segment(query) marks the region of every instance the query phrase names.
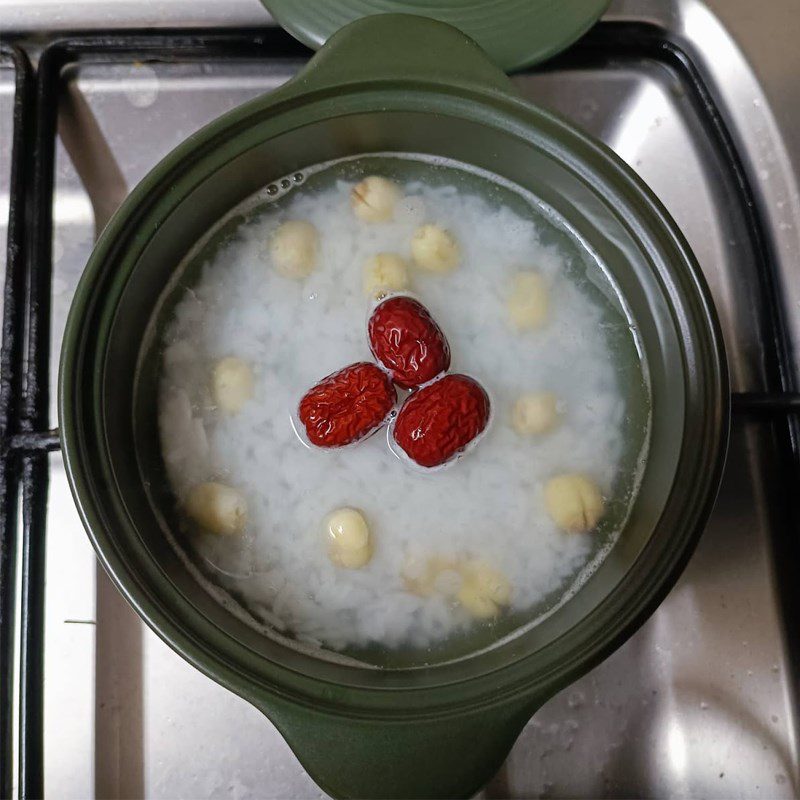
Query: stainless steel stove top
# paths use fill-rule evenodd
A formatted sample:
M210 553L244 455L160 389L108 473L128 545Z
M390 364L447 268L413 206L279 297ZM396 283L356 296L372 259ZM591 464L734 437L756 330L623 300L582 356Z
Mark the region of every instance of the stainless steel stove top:
M781 447L768 420L736 416L722 491L714 515L685 574L651 620L609 660L546 704L525 729L505 765L483 793L487 797L795 797L800 791L795 649L793 588L781 557L785 540L800 533L786 521L787 496L779 469ZM713 115L692 77L695 69L727 122L753 189L796 353L800 352L800 199L796 183L800 164L800 9L790 0L758 5L742 0L630 0L614 3L606 18L657 25L688 57L683 65L675 54L590 53L578 64L562 62L514 78L523 95L565 115L606 142L648 182L680 224L710 282L722 319L735 391L763 391L772 343L763 339L763 308L758 303L760 259L730 160L716 137ZM45 695L45 777L47 794L60 797L323 797L269 722L258 712L187 665L139 622L99 568L73 506L59 456L53 453L47 560ZM264 59L232 62L150 63L99 60L68 69L60 109L54 212L53 379L67 307L97 233L127 192L160 157L201 125L247 99L275 88L302 66L302 59L273 58L265 49ZM36 0L0 2L0 31L99 27L116 15L127 24L264 24L265 16L255 0L160 3L158 19L144 20L139 3L84 1L54 7ZM8 186L7 110L13 85L10 74L0 71L0 205Z

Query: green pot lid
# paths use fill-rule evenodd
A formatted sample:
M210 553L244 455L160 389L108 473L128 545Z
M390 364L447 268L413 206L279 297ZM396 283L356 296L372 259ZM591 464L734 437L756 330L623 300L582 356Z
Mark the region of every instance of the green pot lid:
M454 26L475 40L496 64L507 72L542 62L565 49L583 35L599 18L609 5L610 0L327 0L323 2L309 2L305 0L262 0L277 22L299 40L314 49L321 47L331 35L353 20L374 14L399 13L430 17Z

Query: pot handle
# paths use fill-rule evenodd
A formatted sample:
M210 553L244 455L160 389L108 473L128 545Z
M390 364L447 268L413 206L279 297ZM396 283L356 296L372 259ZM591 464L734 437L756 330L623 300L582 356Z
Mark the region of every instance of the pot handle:
M311 777L331 796L349 798L422 798L471 797L498 771L519 734L540 703L516 696L512 701L450 714L414 719L350 716L295 703L277 695L253 700L278 729ZM284 99L312 91L336 89L345 85L402 81L404 89L413 88L413 82L438 83L516 95L508 76L493 63L473 40L452 26L427 18L402 14L380 14L357 19L334 34L293 80L268 97Z
M415 81L434 82L449 85L469 85L516 95L508 76L492 63L484 51L469 37L453 26L425 17L403 14L377 14L355 20L332 35L296 78L286 84L285 88L291 95L299 91L332 88L352 83L401 80L406 84Z
M467 798L478 792L498 771L524 726L541 703L532 704L517 697L510 703L471 710L467 712L421 719L397 720L340 716L272 697L256 704L278 729L310 776L326 793L339 798Z

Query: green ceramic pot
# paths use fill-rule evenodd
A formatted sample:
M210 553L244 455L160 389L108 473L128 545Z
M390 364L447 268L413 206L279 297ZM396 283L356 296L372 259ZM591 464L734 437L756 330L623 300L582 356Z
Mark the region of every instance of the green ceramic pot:
M330 794L348 797L438 797L471 795L498 769L525 723L541 704L617 648L658 605L685 564L710 511L719 482L727 437L729 392L722 340L709 293L694 259L677 227L641 181L606 148L556 117L519 99L509 82L472 41L450 26L415 17L386 15L354 22L332 37L299 76L279 90L240 107L204 128L163 160L132 193L101 236L76 293L65 334L58 391L62 445L75 500L102 564L140 615L173 648L209 676L259 707L277 726L313 778ZM532 190L573 226L612 271L634 315L649 366L653 397L651 450L638 497L619 543L584 587L556 612L521 636L469 657L424 668L373 669L343 665L297 651L257 632L202 589L166 541L161 526L171 513L154 499L152 466L160 461L156 422L155 365L146 337L147 324L177 265L195 242L233 206L275 178L332 158L379 151L437 154L481 167Z

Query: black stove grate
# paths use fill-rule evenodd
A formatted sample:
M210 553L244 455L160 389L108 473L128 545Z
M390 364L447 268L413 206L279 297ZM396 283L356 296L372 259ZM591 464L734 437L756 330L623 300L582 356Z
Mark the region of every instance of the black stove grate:
M12 443L14 436L21 428L21 420L24 413L23 392L26 363L24 347L28 251L27 222L32 213L29 191L29 183L32 170L33 78L29 61L22 51L0 42L0 64L14 69L15 91L13 109L12 164L10 178L10 199L7 238L7 257L3 309L3 337L0 355L0 748L0 795L10 798L12 787L11 743L13 739L15 620L15 581L18 539L18 496L22 456Z
M49 44L41 54L35 74L21 47L0 41L0 64L14 69L15 83L7 265L3 301L2 350L0 354L0 797L11 797L14 770L13 725L15 700L19 708L18 798L27 800L44 796L43 757L43 672L46 517L49 472L47 451L59 449L58 431L49 427L50 388L51 260L54 160L61 76L66 65L89 61L183 61L306 57L309 52L278 28L219 32L200 31L122 32L111 35L78 35ZM784 443L785 479L796 484L800 475L800 394L790 368L788 343L768 243L751 188L733 140L708 91L688 56L654 28L624 23L601 23L586 37L543 69L578 68L612 56L660 59L681 72L694 89L693 101L702 107L712 140L726 158L740 192L760 268L761 296L753 300L763 305L765 360L768 392L734 394L733 412L759 415L774 425L776 439ZM19 614L18 697L14 693L15 655L15 619ZM19 560L21 583L17 605L15 578Z

